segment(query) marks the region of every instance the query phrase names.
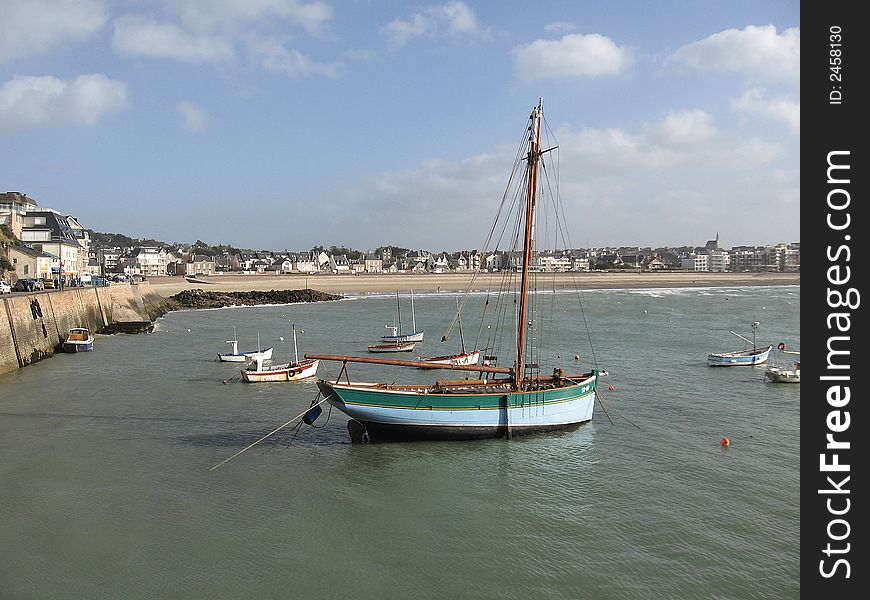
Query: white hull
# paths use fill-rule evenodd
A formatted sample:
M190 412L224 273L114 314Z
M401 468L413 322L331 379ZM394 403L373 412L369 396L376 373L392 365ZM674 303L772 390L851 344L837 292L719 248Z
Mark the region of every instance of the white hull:
M315 376L319 365L319 360L305 361L298 363L290 363L279 365L273 365L261 370L245 369L241 371L243 381L250 382L281 382L298 380Z
M707 360L708 366L715 367L740 366L749 366L763 364L767 362L772 346L768 346L767 348L723 353L715 353L709 354Z
M381 340L386 343L392 343L417 342L423 342L424 332L416 332L411 334L390 336L382 336Z
M273 348L271 347L264 350L233 354L234 353L218 354L218 359L222 362L238 362L245 363L251 361L256 361L258 358L264 360L270 360L272 357Z
M769 367L765 373L766 378L775 383L800 383L800 369L784 369L777 367Z
M476 351L475 352L451 356L431 357L423 358L419 359L423 362L450 365L463 365L461 366L477 365L479 361L481 352Z
M416 342L403 342L401 343L389 343L372 345L368 346L368 351L375 353L409 352L414 350Z

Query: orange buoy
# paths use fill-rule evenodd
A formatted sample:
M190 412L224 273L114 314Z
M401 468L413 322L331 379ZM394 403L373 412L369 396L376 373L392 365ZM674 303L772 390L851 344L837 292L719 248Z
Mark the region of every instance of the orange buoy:
M612 385L609 385L608 389L611 391L612 391L616 388Z
M721 446L724 447L729 447L730 445L730 441L728 437L727 436L723 436L723 438L721 440Z

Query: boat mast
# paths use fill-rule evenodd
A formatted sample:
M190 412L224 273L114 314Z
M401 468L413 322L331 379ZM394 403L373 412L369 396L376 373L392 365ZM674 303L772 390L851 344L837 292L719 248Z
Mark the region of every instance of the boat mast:
M295 361L297 364L299 363L298 354L297 339L295 327L295 322L292 326L293 337L294 345L294 349Z
M399 296L399 292L398 289L396 293L397 299L397 308L398 330L398 335L402 335L402 331L401 314Z
M539 98L539 104L533 111L530 118L529 135L529 149L527 157L527 164L528 182L524 242L519 311L517 327L517 349L515 383L518 390L522 390L524 373L524 356L527 326L529 275L533 254L533 240L532 236L535 214L538 164L540 157L540 142L542 119L543 99Z
M464 337L462 329L461 320L461 312L459 304L459 300L457 298L456 302L457 308L457 318L460 337L461 345L461 352L464 356L466 353L464 342Z
M411 300L412 320L412 333L416 333L416 322L415 317L414 302L413 291L411 288L410 293Z

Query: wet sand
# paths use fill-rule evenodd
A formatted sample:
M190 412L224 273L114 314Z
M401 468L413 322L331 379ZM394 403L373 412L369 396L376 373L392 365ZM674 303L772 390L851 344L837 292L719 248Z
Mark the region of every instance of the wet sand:
M164 297L169 297L181 291L199 288L208 291L255 291L311 289L332 293L351 295L392 292L396 290L433 291L462 291L468 288L475 290L491 289L501 281L501 274L451 274L288 275L220 275L195 278L202 283L189 282L183 277L150 277L147 281L155 292ZM693 272L663 272L627 273L573 273L539 274L538 287L597 289L758 286L781 285L800 285L800 273L715 273Z

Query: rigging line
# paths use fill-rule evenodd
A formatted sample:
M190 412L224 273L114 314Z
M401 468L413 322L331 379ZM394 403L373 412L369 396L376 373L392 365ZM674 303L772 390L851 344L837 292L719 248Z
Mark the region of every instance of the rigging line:
M623 415L615 406L611 406L612 409L624 419L635 427L640 430L641 428L636 424L632 421ZM603 402L599 395L599 401L602 405L603 406ZM596 394L597 396L597 392L596 390Z
M605 413L611 425L615 425L610 417L608 412L600 396L596 389L595 396L598 400L600 406L601 406Z
M519 199L521 187L518 186L514 199L511 205L511 212L514 216L513 243L508 253L502 256L508 256L508 264L503 266L501 281L497 298L497 307L501 306L501 310L497 310L496 314L499 315L493 335L497 335L507 320L507 292L514 287L515 275L510 265L510 260L516 252L519 235L523 225L522 212L520 209ZM510 221L505 219L502 235L499 240L499 245Z
M558 176L556 179L557 188L554 194L552 171L558 170L558 153L553 160L541 160L542 173L541 190L542 206L548 204L553 212L554 219L552 227L552 248L548 241L547 248L555 257L559 245L560 235L560 229L558 215ZM551 311L549 315L549 323L546 328L542 326L542 330L546 333L555 326L557 319L555 310L556 274L554 270L551 276L553 284L552 288L553 296L550 303ZM553 359L553 353L559 351L564 355L564 349L561 345L563 341L561 328L557 328L560 345L552 346L549 337L546 341L550 350L549 359ZM544 210L545 222L545 233L547 241L551 239L550 210ZM543 337L541 343L543 347L545 342ZM563 238L563 247L567 247ZM544 188L548 192L545 197ZM555 166L551 167L555 161Z
M514 160L514 164L497 212L480 254L485 255L492 241L493 235L501 218L503 209L512 187L512 183L520 169L521 159L526 143L521 142ZM469 294L479 274L479 270L473 270L463 293L464 298ZM513 207L516 202L516 194L509 207L508 214L512 211ZM445 335L449 336L454 326L452 321ZM505 234L503 229L496 244L496 248L500 243L501 237ZM523 136L523 140L527 139L524 131ZM505 224L509 220L505 219ZM527 125L526 132L529 126Z
M475 341L474 350L480 349L479 343L483 328L486 318L486 313L488 309L489 305L489 293L488 293L485 301L482 315L480 320L480 324Z
M246 447L219 463L210 468L209 472L214 470L246 451L255 446L292 423L296 420L302 417L310 410L326 401L329 397L325 397L315 404L310 405L306 410L301 413Z
M575 271L571 270L572 281L574 284L574 289L577 296L585 329L590 343L590 350L592 354L593 364L598 368L598 360L593 339L594 336L588 321ZM567 242L568 247L573 247L570 237L570 232L567 231L567 221L564 211L564 206L560 201L556 206L556 213L561 215L561 223L564 227L560 226L560 230Z

